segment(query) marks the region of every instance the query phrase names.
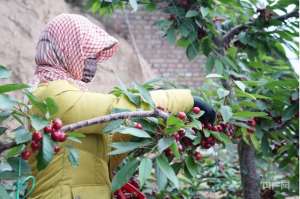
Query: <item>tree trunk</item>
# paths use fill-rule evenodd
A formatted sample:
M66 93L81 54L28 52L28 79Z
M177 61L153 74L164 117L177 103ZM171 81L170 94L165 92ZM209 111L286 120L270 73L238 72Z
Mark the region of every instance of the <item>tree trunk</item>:
M254 148L250 146L243 141L241 141L238 146L238 148L240 167L241 177L243 192L244 199L260 199L260 182L259 177L256 171L255 158L255 152Z

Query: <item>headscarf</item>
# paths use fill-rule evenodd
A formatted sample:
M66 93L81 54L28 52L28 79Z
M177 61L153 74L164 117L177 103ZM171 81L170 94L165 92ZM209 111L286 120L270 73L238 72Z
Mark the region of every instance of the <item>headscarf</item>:
M61 14L50 21L47 25L45 29L41 34L36 49L35 61L37 65L35 72L35 74L38 78L39 82L46 82L56 80L67 80L76 84L83 89L87 86L81 80L83 76L83 71L85 66L84 61L88 58L96 58L98 63L106 60L113 56L117 49L118 42L115 38L111 36L98 26L94 24L86 18L80 15L72 14Z

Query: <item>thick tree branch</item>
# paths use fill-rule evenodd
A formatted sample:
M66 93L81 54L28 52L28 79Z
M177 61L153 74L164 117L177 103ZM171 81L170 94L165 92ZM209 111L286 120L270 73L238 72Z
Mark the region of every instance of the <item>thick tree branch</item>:
M127 112L115 113L86 120L70 124L63 126L61 130L65 132L69 131L73 131L77 129L97 124L99 124L115 120L136 117L159 117L164 119L168 119L169 114L159 109L155 109L151 111L141 111ZM18 145L18 144L14 142L9 142L11 143L4 144L0 143L0 154L4 152L6 150Z
M234 36L239 34L241 32L246 30L252 25L256 22L254 21L244 24L235 26L224 35L223 38L222 42L224 47L229 45L229 44L234 37ZM273 16L271 20L275 20L284 21L290 18L295 17L299 18L299 13L298 9L296 9L292 11L291 12L284 15L274 17Z

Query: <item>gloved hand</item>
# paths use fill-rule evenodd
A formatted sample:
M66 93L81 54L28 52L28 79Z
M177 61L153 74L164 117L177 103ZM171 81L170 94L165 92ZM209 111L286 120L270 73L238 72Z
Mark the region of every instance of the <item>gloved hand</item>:
M200 121L203 123L208 123L213 124L215 122L216 114L216 113L211 106L206 103L199 98L201 97L195 96L194 97L194 107L198 107L203 111L205 111L204 115L200 117Z

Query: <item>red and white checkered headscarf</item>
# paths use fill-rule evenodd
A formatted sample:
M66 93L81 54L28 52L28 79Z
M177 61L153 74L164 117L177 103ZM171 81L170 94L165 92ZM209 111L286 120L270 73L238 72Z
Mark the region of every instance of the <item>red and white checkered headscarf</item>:
M61 14L49 22L43 32L42 32L37 45L36 52L35 61L37 65L35 73L39 80L39 82L44 82L56 80L66 80L75 83L81 87L85 88L85 83L81 81L83 76L84 64L84 60L88 58L96 58L99 63L113 56L117 49L118 43L116 39L109 35L102 29L98 26L94 24L86 18L80 15L72 14Z

